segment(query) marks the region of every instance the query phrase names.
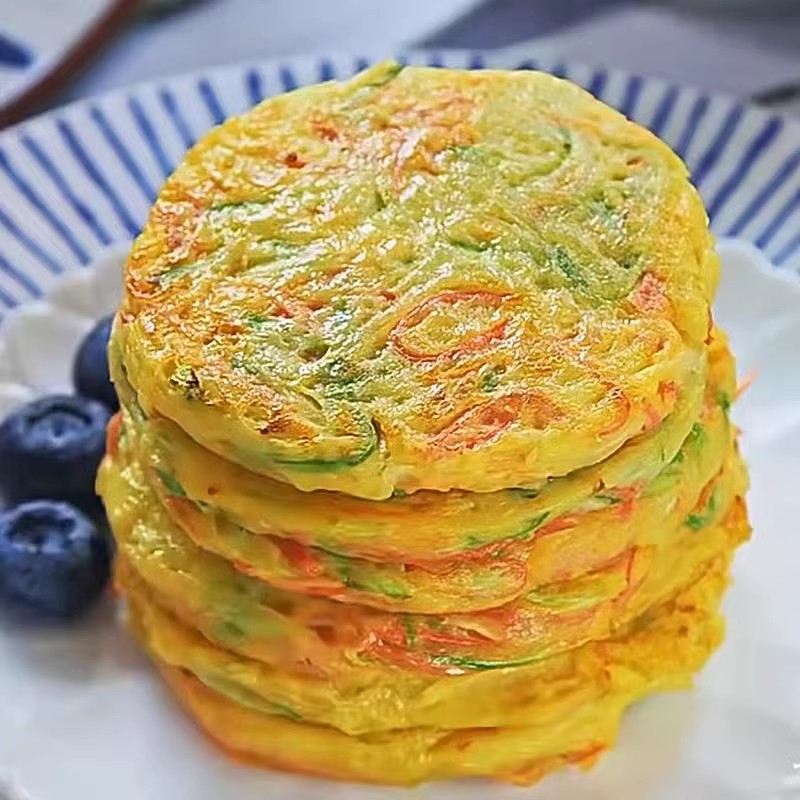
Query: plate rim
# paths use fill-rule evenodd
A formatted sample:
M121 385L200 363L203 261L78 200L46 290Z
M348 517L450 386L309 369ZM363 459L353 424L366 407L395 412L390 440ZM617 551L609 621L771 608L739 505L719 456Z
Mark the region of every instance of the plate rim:
M217 79L227 73L236 74L255 69L274 68L279 65L290 65L293 69L327 60L347 58L354 63L367 58L372 63L379 60L394 60L414 66L420 61L438 58L467 60L476 55L485 58L520 58L520 60L551 59L566 67L597 73L603 72L609 77L625 79L637 78L667 90L699 92L709 98L722 101L728 105L740 105L747 114L756 114L762 119L777 118L800 135L800 118L786 111L764 107L748 98L740 98L730 92L705 88L699 83L675 81L662 75L560 56L558 48L534 41L495 48L411 48L388 52L384 50L367 48L357 51L343 49L315 50L260 59L245 59L215 66L173 73L157 79L147 79L76 99L18 121L0 130L0 145L7 137L13 139L29 127L37 127L59 116L96 103L108 103L162 86L193 82L203 78ZM524 69L520 66L512 69Z

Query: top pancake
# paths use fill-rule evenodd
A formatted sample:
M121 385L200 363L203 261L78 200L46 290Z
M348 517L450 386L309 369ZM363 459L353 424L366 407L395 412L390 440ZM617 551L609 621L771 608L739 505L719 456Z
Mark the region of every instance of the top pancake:
M166 183L126 264L126 294L115 332L129 379L145 412L168 416L201 444L226 458L306 490L331 489L375 500L418 489L487 491L533 485L603 459L672 412L687 377L701 368L718 268L703 208L680 160L659 140L568 82L535 72L454 71L383 64L342 83L327 83L274 98L206 135Z

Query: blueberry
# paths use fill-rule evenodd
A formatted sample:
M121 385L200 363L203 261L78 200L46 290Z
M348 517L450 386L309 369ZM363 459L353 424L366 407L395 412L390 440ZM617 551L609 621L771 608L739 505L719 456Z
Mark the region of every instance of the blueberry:
M86 511L93 512L100 506L94 487L96 473L105 449L105 430L111 412L97 401L82 397L57 395L42 398L26 405L9 415L0 425L0 493L10 505L29 500L43 498L69 501Z
M82 341L73 364L73 383L77 393L100 401L113 411L119 410L119 402L113 385L110 381L107 350L113 319L113 314L100 320Z
M0 601L7 609L37 618L69 618L80 614L97 598L108 581L111 561L108 542L87 516L68 503L47 501L33 501L19 506L0 515Z

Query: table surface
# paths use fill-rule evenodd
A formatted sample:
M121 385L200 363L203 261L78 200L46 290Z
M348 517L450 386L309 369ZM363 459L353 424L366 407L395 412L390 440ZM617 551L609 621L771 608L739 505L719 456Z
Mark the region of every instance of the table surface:
M763 11L776 0L759 0L760 15L698 8L702 5L739 5L746 0L681 0L671 3L592 0L405 0L399 4L375 0L204 0L167 17L141 20L118 38L57 103L144 81L205 67L304 52L345 51L390 54L409 46L495 48L534 42L570 59L598 65L615 66L746 97L778 84L800 82L800 0L782 0L796 10L782 16ZM790 108L800 111L799 101Z

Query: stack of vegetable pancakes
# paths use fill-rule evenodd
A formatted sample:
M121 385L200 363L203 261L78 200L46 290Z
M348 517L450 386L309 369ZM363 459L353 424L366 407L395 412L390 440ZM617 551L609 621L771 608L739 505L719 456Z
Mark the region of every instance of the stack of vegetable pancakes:
M719 269L704 211L680 160L660 141L568 82L533 72L464 72L381 64L343 83L327 83L274 98L206 135L166 183L126 264L126 290L111 342L112 371L122 403L99 480L118 545L117 581L128 602L131 626L174 691L211 737L237 756L262 765L345 779L403 784L473 774L523 783L570 764L588 766L613 742L624 708L650 691L686 686L722 638L718 609L734 548L750 533L743 498L747 481L729 418L736 373L726 340L709 313Z

